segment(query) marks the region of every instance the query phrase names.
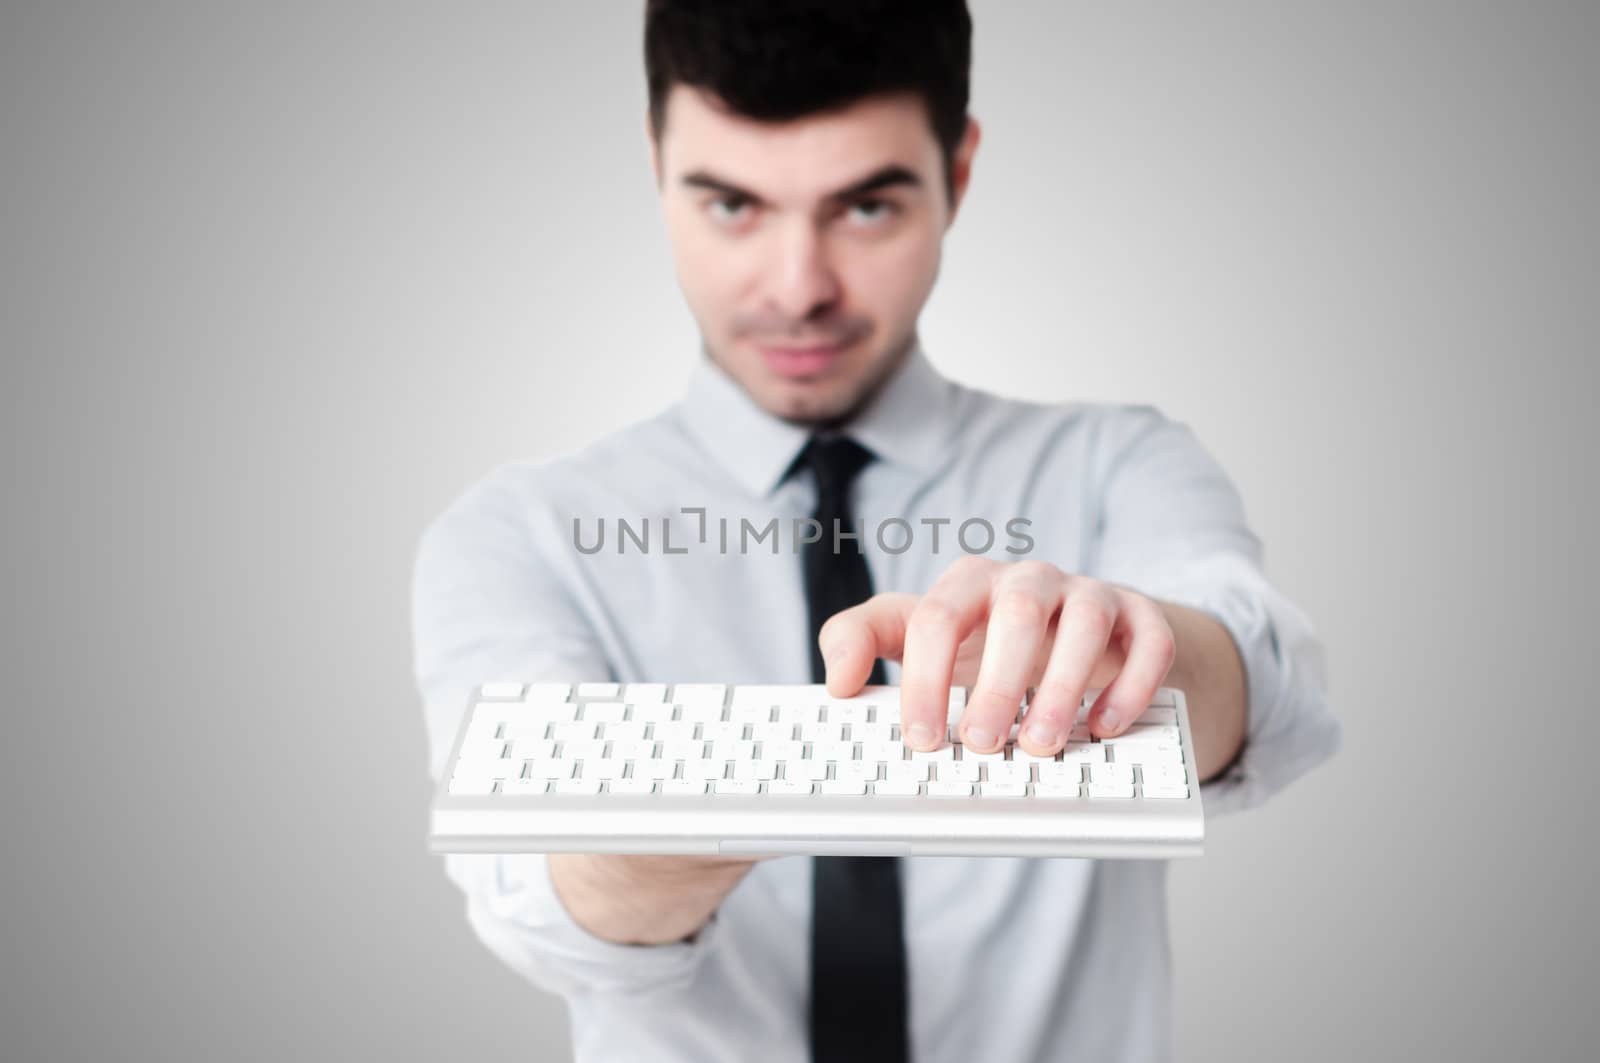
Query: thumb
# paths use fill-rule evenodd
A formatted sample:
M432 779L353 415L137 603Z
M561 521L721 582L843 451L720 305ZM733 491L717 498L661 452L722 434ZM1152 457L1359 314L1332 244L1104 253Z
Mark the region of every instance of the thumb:
M903 652L906 628L919 596L901 592L886 592L875 595L859 605L840 611L825 622L818 633L819 646L825 663L827 691L831 697L849 697L859 692L870 676L875 661L880 657L899 661Z

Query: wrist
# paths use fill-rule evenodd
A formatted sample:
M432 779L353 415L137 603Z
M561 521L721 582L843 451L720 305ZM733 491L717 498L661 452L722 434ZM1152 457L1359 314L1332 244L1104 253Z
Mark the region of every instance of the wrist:
M569 854L551 854L548 859L552 885L569 914L586 932L617 945L658 945L692 941L709 921L721 901L752 865L745 862L691 862L695 858Z

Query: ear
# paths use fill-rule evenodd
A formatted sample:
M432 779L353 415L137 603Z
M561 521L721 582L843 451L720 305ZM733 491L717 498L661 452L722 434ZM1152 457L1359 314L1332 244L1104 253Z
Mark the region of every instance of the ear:
M953 222L965 196L970 179L973 161L981 136L981 128L977 119L969 115L962 138L954 154L951 167L952 201L950 216L947 225Z

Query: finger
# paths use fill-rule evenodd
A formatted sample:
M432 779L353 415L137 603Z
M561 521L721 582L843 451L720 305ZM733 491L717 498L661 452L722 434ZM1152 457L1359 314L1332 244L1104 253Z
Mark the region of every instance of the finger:
M901 680L901 715L902 741L915 750L931 750L942 746L947 729L951 678L959 645L981 622L987 610L990 589L1000 563L970 555L952 564L913 608L905 633Z
M994 582L989 608L984 651L976 683L960 722L964 745L979 752L993 752L1004 745L1033 675L1036 660L1044 645L1051 619L1065 596L1066 575L1053 565L1036 561L1015 563Z
M1069 579L1055 641L1049 659L1028 708L1018 742L1031 753L1052 756L1064 746L1098 662L1104 658L1121 608L1116 591L1100 581L1081 577Z
M910 593L885 592L876 595L861 604L839 612L824 622L818 633L819 646L826 665L826 686L831 697L849 697L859 692L870 676L874 664L879 657L899 659L903 650L907 623L918 597Z
M1163 611L1149 598L1128 592L1119 592L1122 609L1119 620L1129 644L1123 668L1105 689L1090 710L1089 723L1092 733L1101 738L1113 737L1123 731L1148 707L1170 670L1176 655L1175 637Z

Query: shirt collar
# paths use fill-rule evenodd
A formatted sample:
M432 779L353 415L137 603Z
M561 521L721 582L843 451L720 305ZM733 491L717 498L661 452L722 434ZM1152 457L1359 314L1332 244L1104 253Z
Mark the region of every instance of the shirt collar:
M814 430L774 417L759 406L742 387L702 351L681 406L687 428L745 489L764 498L775 490ZM948 412L956 386L937 372L917 341L904 361L866 407L839 430L851 436L885 462L919 472L931 471L949 438Z

